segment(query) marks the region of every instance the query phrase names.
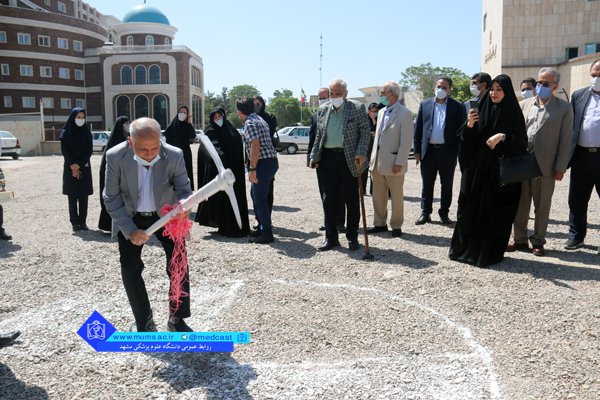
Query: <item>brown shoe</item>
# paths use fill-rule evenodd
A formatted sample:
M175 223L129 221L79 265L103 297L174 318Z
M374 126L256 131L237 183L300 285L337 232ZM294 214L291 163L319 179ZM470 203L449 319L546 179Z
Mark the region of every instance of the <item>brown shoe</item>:
M529 250L529 247L527 243L521 244L522 243L517 243L513 241L514 242L511 242L507 245L506 250L508 252L522 251Z
M544 256L545 254L545 250L543 246L544 245L534 245L533 247L532 254L536 256Z

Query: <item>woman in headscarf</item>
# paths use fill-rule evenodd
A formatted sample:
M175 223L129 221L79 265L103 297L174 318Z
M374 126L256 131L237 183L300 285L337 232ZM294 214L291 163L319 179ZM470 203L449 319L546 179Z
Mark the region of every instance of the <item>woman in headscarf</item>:
M102 194L105 184L106 154L107 151L113 147L125 141L129 134L130 119L126 116L119 116L116 120L108 141L105 147L105 151L102 157L100 168L99 180L100 196L100 201L101 209L98 226L100 230L110 232L112 227L112 220L105 207Z
M243 144L241 135L225 117L225 112L221 107L211 112L209 126L205 129L205 134L211 141L218 153L225 168L231 169L235 177L234 190L238 204L242 222L242 229L239 228L228 196L223 192L218 193L199 205L195 221L204 226L218 227L218 234L229 237L240 237L247 236L249 232L248 208L246 195ZM205 146L201 142L198 151L198 186L202 187L213 179L217 174L217 169Z
M61 132L60 138L61 144L61 148L64 159L63 178L63 194L68 195L70 221L72 225L73 231L85 230L89 229L86 224L88 205L88 196L93 194L92 179L90 160L93 150L92 134L86 123L86 116L85 109L81 108L74 108Z
M509 76L500 74L493 80L489 91L482 96L478 109L470 109L468 119L459 132L460 137L459 158L462 175L457 214L457 222L451 242L449 253L450 259L486 268L503 260L519 202L521 186L520 182L499 186L499 158L526 154L527 138L525 122Z
M184 160L192 191L194 190L192 155L190 145L196 138L196 131L190 122L191 118L188 106L180 106L176 117L172 121L165 131L164 135L167 143L183 150Z

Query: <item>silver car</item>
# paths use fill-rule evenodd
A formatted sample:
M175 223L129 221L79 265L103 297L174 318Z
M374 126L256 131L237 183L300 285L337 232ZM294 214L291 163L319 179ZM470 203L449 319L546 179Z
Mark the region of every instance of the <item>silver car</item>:
M13 135L8 131L0 131L0 156L12 156L13 159L18 159L21 153L21 148L19 140Z
M105 150L110 135L110 131L92 131L93 141L93 151L102 152Z

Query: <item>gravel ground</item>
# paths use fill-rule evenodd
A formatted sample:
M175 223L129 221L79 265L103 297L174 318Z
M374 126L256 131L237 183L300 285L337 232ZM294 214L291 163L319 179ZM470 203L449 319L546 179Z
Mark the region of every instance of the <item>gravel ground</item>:
M71 233L65 196L60 194L62 158L49 156L0 161L11 188L17 192L18 199L4 204L6 229L15 237L12 242L0 242L0 332L18 329L23 333L15 345L0 349L0 399L9 399L530 399L600 399L600 254L600 216L597 196L590 203L588 246L571 253L561 249L566 235L568 177L557 185L548 236L548 257L539 258L527 253L509 254L504 262L489 269L480 269L450 261L446 256L452 229L437 223L415 226L419 210L420 176L412 160L405 184L405 222L401 239L382 233L369 238L375 261L362 261L363 251L349 253L344 240L342 249L318 254L315 249L323 240L319 227L323 219L314 172L304 167L306 154L281 155L275 188L274 232L277 240L270 246L248 244L246 239L227 239L211 234L211 229L195 225L189 251L193 316L188 321L195 330L251 331L252 344L237 346L233 354L153 354L95 353L75 332L95 309L120 330L127 330L134 320L121 283L117 244L98 231ZM168 284L161 247L154 238L144 249L145 278L159 329L166 329ZM89 227L96 227L99 209L97 192L90 198ZM372 221L371 198L365 197L369 225ZM96 175L101 156L95 154L92 161Z

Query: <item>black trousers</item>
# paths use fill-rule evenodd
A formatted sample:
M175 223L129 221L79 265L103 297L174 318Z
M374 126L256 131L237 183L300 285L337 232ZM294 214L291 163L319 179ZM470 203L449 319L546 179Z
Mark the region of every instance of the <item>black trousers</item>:
M457 154L455 150L443 145L437 149L433 144L429 144L427 152L425 156L421 161L422 192L421 197L421 208L423 214L431 214L433 210L433 203L434 187L437 176L439 173L441 185L441 200L440 204L439 215L447 217L452 200L452 195L454 174L457 162Z
M0 229L2 229L3 225L3 208L1 204L0 205Z
M600 195L600 152L590 152L578 146L576 149L571 161L571 169L568 200L570 212L569 213L569 230L568 237L581 241L585 239L587 232L587 218L588 204L594 187L599 197Z
M350 240L356 240L358 236L358 229L360 217L360 211L357 178L353 176L349 169L343 152L324 149L322 155L318 168L323 184L323 197L326 225L326 236L329 240L338 241L337 219L340 198L343 198L346 206L347 214L347 224L346 237Z
M118 238L122 280L138 327L144 327L149 319L152 318L152 312L142 273L144 268L144 264L141 258L141 254L143 246L134 245L131 241L125 238L123 234L119 231ZM160 229L155 234L156 238L160 241L164 250L166 257L167 275L170 277L168 266L173 254L174 246L174 242L169 238L162 235L164 229ZM178 299L182 302L174 316L181 318L186 318L190 316L190 295ZM136 214L133 221L139 229L146 229L159 219L159 216L146 217L142 217ZM185 277L183 288L186 293L190 294L189 274ZM175 304L171 302L170 306L173 307Z
M339 190L338 200L336 210L336 226L339 228L345 226L346 214L345 200L344 189L342 185L340 185ZM322 201L323 209L324 211L324 206L323 193L324 195L323 184L324 179L322 176L323 174L322 170L318 168L316 171L317 175L317 179L321 201ZM324 215L324 226L327 227L327 222Z
M268 194L268 204L269 210L272 214L273 207L274 197L274 184L275 178L273 178L271 182L271 183ZM253 206L254 210L256 210L256 206L254 200L254 196L251 191L251 198L253 202ZM258 224L260 225L260 220L257 213L255 211L255 218Z
M69 213L70 221L72 225L82 225L86 224L87 215L88 209L88 195L75 196L73 195L68 195Z

